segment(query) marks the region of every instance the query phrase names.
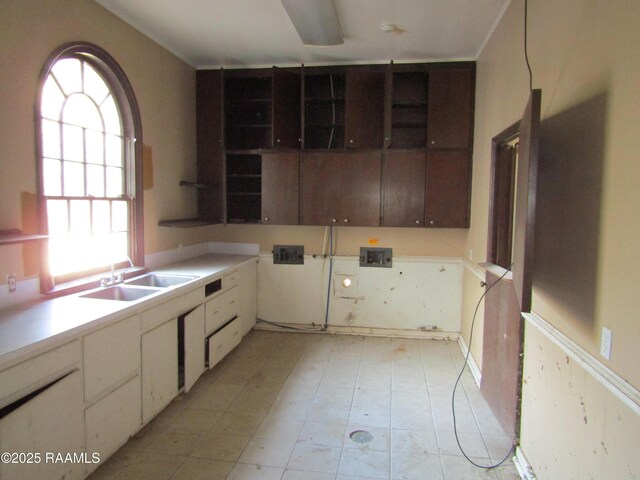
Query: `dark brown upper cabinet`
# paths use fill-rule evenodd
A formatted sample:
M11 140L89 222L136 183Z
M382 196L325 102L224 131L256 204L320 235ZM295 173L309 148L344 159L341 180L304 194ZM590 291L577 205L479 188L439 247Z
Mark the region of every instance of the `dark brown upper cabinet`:
M272 148L273 129L272 122L273 116L272 93L272 74L268 74L245 76L236 76L237 72L225 74L224 90L225 91L224 100L225 126L226 139L225 144L226 148L230 150Z
M473 118L474 86L474 71L470 68L431 68L428 74L428 113L427 144L428 148L459 149L471 148Z
M297 225L299 213L299 171L300 165L298 152L278 152L276 153L263 153L262 158L262 169L261 173L262 189L261 193L262 207L262 223L277 225Z
M398 71L392 63L387 74L387 91L385 147L395 149L417 149L426 147L428 123L427 114L428 86L426 71Z
M262 159L260 154L250 153L226 153L226 223L259 223L261 216L261 201L262 183L261 179Z
M301 105L300 101L301 91L301 78L300 73L295 73L274 67L273 72L272 84L273 92L273 136L271 146L276 148L280 147L293 148L297 149L301 147Z
M380 197L381 161L379 152L344 152L310 153L303 153L301 164L301 223L308 225L378 226L380 221Z
M427 227L444 228L469 228L470 183L470 168L471 154L466 151L434 151L429 152L427 156L425 215Z
M391 227L423 227L425 216L425 191L426 153L418 151L412 152L388 152L384 152L382 179L382 218L381 225Z
M278 224L339 225L457 227L468 227L475 71L473 62L332 66L206 71L197 71L198 178L193 182L180 182L198 188L198 217L213 222L221 221Z
M223 185L224 181L223 124L222 104L223 88L222 70L210 70L208 71L197 71L196 78L196 101L197 163L197 181L193 184L198 190L198 218L213 222L223 221Z
M303 149L335 149L344 147L345 117L345 74L341 71L318 73L310 73L306 69L303 78Z
M384 135L384 107L385 75L384 71L375 71L348 69L346 73L345 118L345 148L382 148Z

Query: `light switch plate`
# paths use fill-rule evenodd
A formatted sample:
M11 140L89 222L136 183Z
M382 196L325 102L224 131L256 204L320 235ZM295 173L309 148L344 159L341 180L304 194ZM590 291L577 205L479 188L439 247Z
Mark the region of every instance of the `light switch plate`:
M600 355L608 360L610 360L611 355L612 341L612 333L610 329L603 327L602 329Z
M9 292L15 292L17 287L16 282L16 274L10 274L12 275L7 275L7 281L9 289Z

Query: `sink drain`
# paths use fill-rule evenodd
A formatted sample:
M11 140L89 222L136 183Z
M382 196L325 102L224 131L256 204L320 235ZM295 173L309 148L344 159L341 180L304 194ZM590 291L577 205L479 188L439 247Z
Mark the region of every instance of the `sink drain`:
M368 443L372 441L374 437L370 432L363 430L357 430L350 433L349 438L353 441L357 443L362 444Z

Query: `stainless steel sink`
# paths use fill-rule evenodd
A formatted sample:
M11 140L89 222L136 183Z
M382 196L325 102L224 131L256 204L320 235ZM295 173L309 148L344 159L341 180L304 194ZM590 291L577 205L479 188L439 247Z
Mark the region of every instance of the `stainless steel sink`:
M146 288L130 287L119 285L91 292L87 294L81 295L81 298L85 298L122 301L134 301L161 291L157 289Z
M142 276L125 282L125 284L130 285L142 286L160 288L165 288L182 284L197 278L196 276L176 275L149 273Z

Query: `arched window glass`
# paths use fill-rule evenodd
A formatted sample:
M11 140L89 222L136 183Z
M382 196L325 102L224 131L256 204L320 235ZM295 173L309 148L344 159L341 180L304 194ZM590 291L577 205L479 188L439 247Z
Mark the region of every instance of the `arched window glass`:
M130 85L122 85L123 72L113 72L114 61L97 47L91 46L87 49L77 46L54 56L46 70L40 96L41 203L46 213L46 226L49 235L47 263L43 268L49 278L49 290L57 283L106 269L113 265L132 264L132 258L141 256L138 248L142 232L136 232L136 225L140 225L141 203L136 194L136 125L140 122Z

